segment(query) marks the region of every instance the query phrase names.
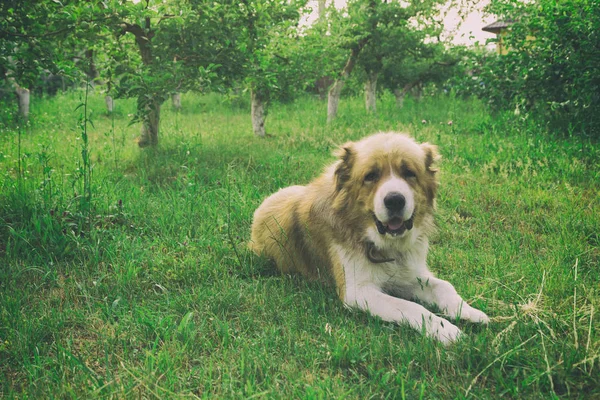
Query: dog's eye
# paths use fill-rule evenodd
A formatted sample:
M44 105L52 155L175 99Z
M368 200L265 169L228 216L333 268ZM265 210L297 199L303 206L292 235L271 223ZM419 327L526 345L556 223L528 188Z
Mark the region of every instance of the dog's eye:
M416 173L413 171L409 169L405 169L403 172L404 179L405 178L414 178L416 177Z
M377 180L378 178L378 172L376 171L372 171L365 176L364 181L367 182L373 182Z

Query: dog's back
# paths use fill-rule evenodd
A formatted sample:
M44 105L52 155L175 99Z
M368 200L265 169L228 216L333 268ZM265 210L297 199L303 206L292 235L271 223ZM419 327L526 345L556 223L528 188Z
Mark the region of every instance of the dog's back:
M297 238L294 232L298 229L298 203L305 193L306 187L297 185L284 188L268 197L254 213L251 237L249 248L258 255L262 255L272 259L283 273L295 272L300 262L295 250Z

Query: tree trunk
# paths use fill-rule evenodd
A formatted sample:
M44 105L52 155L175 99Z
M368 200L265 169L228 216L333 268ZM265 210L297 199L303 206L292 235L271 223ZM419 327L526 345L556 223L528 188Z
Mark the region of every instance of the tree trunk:
M100 75L94 60L94 52L92 49L88 49L85 53L86 58L88 62L88 67L86 72L88 79L89 83L93 89L96 84L101 85L102 83L100 79Z
M324 20L325 16L326 4L326 0L318 0L318 21L321 22Z
M412 82L405 85L402 89L396 88L393 91L394 95L396 99L396 104L398 108L402 108L403 106L405 97L408 92L421 82L417 81L416 82Z
M378 74L377 72L372 72L368 74L367 82L366 80L365 85L365 99L366 109L367 113L376 113L376 93Z
M396 101L396 105L399 109L403 108L404 101L406 93L405 91L398 89L400 88L395 88L393 91Z
M159 101L156 97L157 93L146 93L146 96L153 96L150 100L145 99L142 97L138 98L138 110L142 115L142 122L141 135L138 141L139 147L154 146L158 145L158 136L160 116L160 105L164 99ZM144 28L137 24L131 24L124 22L121 26L125 32L129 32L133 34L141 56L143 65L148 66L153 64L153 59L151 41L155 35L155 31L151 29L151 20L148 15L145 19Z
M27 120L28 118L30 107L30 93L29 89L27 89L15 84L15 92L18 98L18 105L19 113L24 120Z
M174 109L178 111L179 110L181 109L181 94L178 92L171 94L172 105Z
M328 100L327 121L328 123L335 119L337 115L338 106L345 80L337 79L329 90Z
M251 115L252 121L253 131L256 136L263 137L266 135L265 130L266 106L264 100L255 90L251 90Z
M154 100L144 105L144 112L141 131L141 136L138 142L139 147L154 146L158 145L158 137L160 117L160 102Z
M357 46L353 48L351 54L346 63L341 73L332 86L329 91L328 98L328 104L327 121L328 123L336 118L340 98L343 87L346 81L350 75L356 63L358 56L364 45L368 42L368 38L364 38L359 41Z
M30 93L29 89L21 87L16 81L14 77L7 75L7 79L9 83L12 87L17 97L19 114L23 119L23 120L27 120L28 118L30 107Z
M108 114L112 114L114 107L114 101L112 97L113 96L107 95L105 97L105 102L107 109Z

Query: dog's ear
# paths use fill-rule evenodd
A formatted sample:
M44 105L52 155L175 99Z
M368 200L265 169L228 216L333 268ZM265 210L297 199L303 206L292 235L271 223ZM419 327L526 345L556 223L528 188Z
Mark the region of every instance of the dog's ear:
M435 163L441 159L440 153L439 155L437 146L427 143L423 143L420 147L424 150L425 156L425 168L430 174L434 174L439 170L435 167Z
M339 191L348 180L350 180L352 167L355 157L354 143L348 142L342 146L334 153L340 160L337 165L335 170L336 184L336 189Z
M441 159L436 146L428 143L424 143L420 145L424 151L425 155L425 159L424 161L426 170L429 175L427 179L425 180L424 185L426 191L426 195L429 205L433 207L435 206L435 199L437 192L438 187L438 183L436 174L438 170L435 166L435 163Z

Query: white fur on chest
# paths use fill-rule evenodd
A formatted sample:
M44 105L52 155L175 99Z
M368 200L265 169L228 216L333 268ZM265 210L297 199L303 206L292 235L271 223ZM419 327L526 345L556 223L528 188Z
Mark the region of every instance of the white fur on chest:
M386 321L405 322L417 330L424 329L427 335L435 338L447 344L456 340L461 333L455 325L429 311L420 304L410 301L414 299L438 306L441 311L452 318L460 318L475 322L487 323L489 319L484 313L468 305L458 294L450 283L434 277L427 267L426 260L428 245L427 238L413 230L404 241L380 241L381 248L376 245L377 250L382 252L385 259L394 258L394 261L375 263L370 261L366 254L366 250L355 248L349 249L338 244L334 245L332 249L339 262L344 278L344 290L342 294L343 301L348 306L366 310ZM396 296L387 294L392 291Z
M391 288L401 292L406 288L409 292L416 281L426 279L431 276L426 265L426 259L428 244L425 238L424 242L416 239L406 246L408 248L399 247L397 239L394 243L375 242L375 247L387 258L393 258L395 261L380 263L373 263L369 261L364 250L354 249L350 250L335 244L335 251L340 259L344 274L346 295L344 300L350 305L365 306L355 302L364 297L361 292L365 290L370 290L375 287L380 289Z

